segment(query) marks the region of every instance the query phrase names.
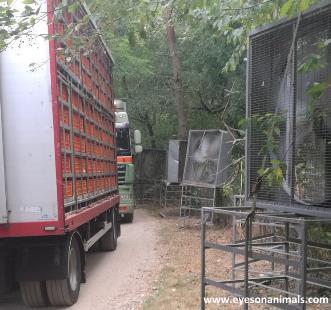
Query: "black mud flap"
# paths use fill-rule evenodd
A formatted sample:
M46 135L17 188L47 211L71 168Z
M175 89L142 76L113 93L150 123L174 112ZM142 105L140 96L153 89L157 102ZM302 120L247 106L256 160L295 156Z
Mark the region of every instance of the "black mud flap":
M40 281L62 279L66 279L68 270L66 262L67 258L68 236L62 236L64 237L50 238L29 238L23 242L19 239L19 244L14 245L15 257L15 281Z
M0 246L0 295L2 295L8 293L12 287L14 283L14 281L13 260L11 255L11 251L8 248L4 246Z

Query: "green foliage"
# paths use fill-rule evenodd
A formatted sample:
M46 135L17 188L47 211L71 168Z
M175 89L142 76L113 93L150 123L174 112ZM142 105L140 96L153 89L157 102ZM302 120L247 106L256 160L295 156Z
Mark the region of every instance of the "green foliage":
M270 161L271 167L265 168L260 168L257 172L260 177L263 177L269 187L280 186L283 182L284 178L284 174L286 170L286 165L278 159L275 159Z
M329 86L328 83L324 82L314 82L308 86L306 91L307 93L314 101L320 99L324 94L326 90Z
M306 74L322 68L326 65L321 62L321 56L317 54L309 54L311 55L307 56L303 63L298 67L297 71L302 74Z
M262 146L259 152L259 156L263 158L261 166L257 172L260 178L270 187L274 186L278 186L282 184L284 178L284 174L287 168L285 163L281 161L277 155L278 151L279 139L281 133L281 129L286 121L285 116L280 114L276 115L272 113L267 113L263 115L256 114L251 117L240 122L240 125L247 128L249 126L254 132L258 132L265 140L265 142ZM271 158L267 163L267 159L271 157L270 154L274 154L274 158Z
M224 67L224 71L228 72L235 70L245 56L245 52L247 47L247 39L249 32L260 26L271 22L285 15L292 16L299 12L304 11L314 4L323 1L319 0L290 0L260 1L250 0L246 1L236 0L224 0L222 1L210 1L214 4L193 9L191 12L195 18L202 22L212 22L214 27L227 42L234 45L232 52Z
M7 47L16 41L20 42L22 40L29 39L33 39L37 36L47 39L51 39L58 38L59 35L51 36L45 33L35 33L34 26L42 20L47 20L47 12L41 9L44 0L22 0L17 2L0 0L0 52L4 51ZM86 54L92 50L99 36L98 30L92 30L89 24L89 17L86 16L81 19L77 19L64 27L64 34L60 37L64 41L72 41L72 46L60 49L56 52L63 54L65 60L69 62L73 60L83 49ZM55 22L62 23L63 13L66 8L69 13L75 13L81 4L81 0L63 0L54 10L53 14Z
M252 117L246 119L240 120L239 124L242 128L246 128L250 126L252 130L259 132L265 139L265 143L260 150L259 155L267 155L270 151L277 152L279 137L281 132L281 128L286 120L284 115L276 115L272 113L267 113L263 115L257 114L252 115Z
M280 16L292 16L296 14L298 12L302 12L306 10L317 1L311 0L288 0L286 1L285 1L280 10Z
M133 128L140 128L143 133L145 146L166 147L168 139L176 133L176 116L172 72L162 12L169 2L161 0L158 5L153 1L112 1L96 0L95 5L95 12L102 32L112 50L116 63L114 71L114 80L117 98L121 98L127 101ZM244 95L244 63L235 71L231 73L222 72L233 46L228 45L215 29L211 23L197 23L191 12L193 8L203 5L203 1L176 1L172 3L174 7L173 20L175 24L177 38L176 42L182 66L182 75L185 100L188 104L188 120L190 128L223 128L225 123L234 127L244 115L245 108ZM213 1L205 1L206 6Z
M9 0L1 0L0 3L0 52L4 51L8 45L15 40L19 39L21 35L26 34L29 30L36 22L36 17L40 12L40 4L33 0L23 0L24 7L20 10L16 9L13 5L13 1Z

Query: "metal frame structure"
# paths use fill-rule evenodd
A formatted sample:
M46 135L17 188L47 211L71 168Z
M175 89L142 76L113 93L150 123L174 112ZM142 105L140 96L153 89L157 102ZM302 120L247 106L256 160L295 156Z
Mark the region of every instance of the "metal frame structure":
M302 31L301 24L307 24L310 18L314 19L317 16L331 10L331 5L329 1L325 1L325 3L314 7L301 14L292 18L283 18L275 22L258 28L249 33L249 46L247 51L246 82L246 118L249 119L252 115L252 103L251 105L252 85L257 82L252 80L251 76L253 68L252 69L253 55L252 42L273 32L282 32L286 27L293 26L293 31L292 35L294 35L297 21L299 21L298 28L298 38L294 37L295 42L293 51L290 51L292 60L293 81L297 83L297 71L298 63L297 50L297 42L300 37ZM330 208L324 207L318 205L302 204L295 202L293 191L294 184L292 178L290 183L291 193L289 202L284 202L268 200L258 197L257 206L264 209L286 212L291 212L311 216L331 218ZM252 186L250 178L253 171L250 169L252 162L251 156L252 144L251 146L252 134L250 127L246 131L246 144L245 148L246 158L245 173L246 177L245 188L246 197L245 200L245 205L251 205L252 201L252 197L250 193ZM289 151L291 154L291 178L294 173L295 157L296 148L295 141L295 132L291 142L292 147ZM295 84L292 99L294 107L292 113L293 128L295 128L297 96L297 90ZM293 38L289 38L284 36L283 40L292 40ZM263 105L268 105L264 101Z
M220 206L221 196L221 188L209 188L186 185L182 185L182 189L180 211L180 218L184 221L183 226L187 225L186 224L185 220L189 218L193 214L200 213L203 207L207 207L211 209L215 209L216 207ZM213 222L214 215L212 211L207 217L209 223Z
M185 225L185 220L190 217L192 213L199 212L202 207L208 207L215 208L219 206L220 198L219 194L222 186L226 180L228 164L227 160L230 149L229 141L230 137L227 131L219 130L215 130L190 130L186 155L183 177L180 210L179 217L184 220L184 227ZM201 162L217 161L216 166L216 171L213 171L215 178L213 183L209 183L205 180L192 180L189 173L189 166L195 163L190 159L195 156L191 153L192 144L194 144L193 135L203 133L199 148L199 152L206 134L210 134L217 133L221 135L220 144L216 144L218 147L217 158L210 158L210 154L204 153L199 154ZM209 218L211 223L213 220L213 213ZM193 165L190 169L194 169Z
M227 291L239 297L257 297L256 288L267 290L274 297L281 296L307 298L307 286L323 288L331 291L331 259L325 260L313 255L317 251L325 251L330 258L331 252L331 245L326 243L311 241L309 237L309 229L323 225L327 225L331 229L331 220L326 218L316 218L303 215L299 216L293 213L281 211L277 212L267 211L260 209L255 213L255 220L251 222L246 220L251 210L249 207L233 207L229 208L203 208L201 212L201 309L205 309L206 285L214 286ZM207 249L215 249L232 254L232 270L231 279L221 280L209 279L206 274L206 253ZM206 237L206 219L210 213L218 214L231 217L233 225L232 243L224 244L208 241ZM306 309L306 304L276 304L272 305L284 309ZM253 270L253 264L263 262L266 268L265 262L270 263L270 270ZM245 238L238 239L237 232L238 226L244 230ZM328 276L327 279L315 275L323 271L324 276ZM236 278L239 272L243 275L240 279ZM248 309L249 305L245 304L243 309ZM252 232L258 232L257 236L253 236Z
M146 181L144 182L135 183L134 187L137 204L145 205L148 204L161 204L162 195L161 193L161 189L162 185L160 180L152 180L149 182Z
M182 184L171 184L165 181L161 184L161 205L165 208L169 206L169 203L174 206L179 206L181 201L182 189Z

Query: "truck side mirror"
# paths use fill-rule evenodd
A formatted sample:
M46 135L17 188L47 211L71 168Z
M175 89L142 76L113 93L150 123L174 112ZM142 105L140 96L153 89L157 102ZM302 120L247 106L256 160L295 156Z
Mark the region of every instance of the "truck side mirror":
M140 153L144 150L143 149L142 145L135 145L135 153Z
M134 133L134 144L137 145L141 145L142 141L141 137L141 133L140 130L135 130Z

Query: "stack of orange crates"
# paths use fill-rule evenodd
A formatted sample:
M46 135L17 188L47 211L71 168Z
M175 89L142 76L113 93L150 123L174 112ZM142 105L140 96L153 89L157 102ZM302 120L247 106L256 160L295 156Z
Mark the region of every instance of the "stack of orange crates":
M68 23L79 20L83 17L84 13L80 8L73 15L63 8L63 14L57 14L55 25L55 30L59 37L56 41L58 70L58 82L57 86L58 96L58 109L60 117L60 141L62 153L63 193L65 200L68 204L74 202L79 203L82 199L94 201L96 197L104 198L105 194L117 189L115 140L114 115L114 110L111 73L113 64L111 59L101 44L95 44L98 48L90 52L81 52L68 63L62 53L63 49L72 47L72 41L62 38L66 33ZM55 0L54 9L61 5L61 0ZM79 31L73 35L79 35Z

